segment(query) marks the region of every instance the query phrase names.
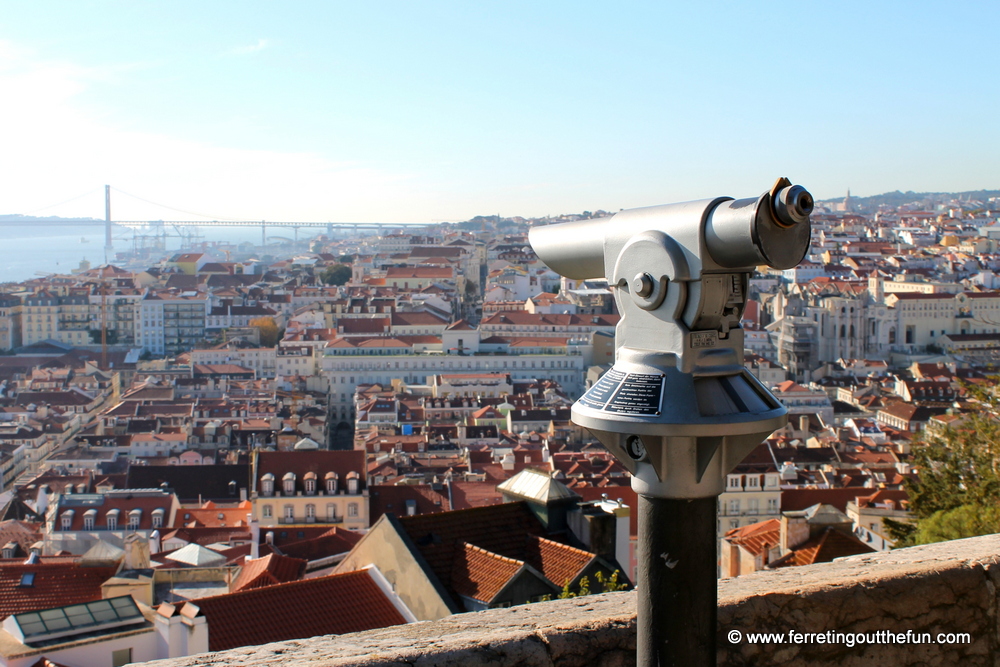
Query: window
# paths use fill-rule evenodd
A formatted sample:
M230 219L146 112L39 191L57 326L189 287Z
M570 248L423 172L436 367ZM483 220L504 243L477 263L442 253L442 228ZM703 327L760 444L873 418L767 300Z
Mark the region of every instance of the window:
M23 574L20 581L19 586L24 587L32 587L36 573L28 572Z
M61 516L61 524L62 530L69 530L71 526L73 515L72 510L64 512Z
M274 491L274 477L272 473L268 473L261 477L261 491L263 495L268 496L273 495Z
M355 495L358 493L358 481L357 477L353 477L348 480L348 494Z
M295 515L294 514L294 506L290 504L284 506L284 516L286 520L293 520Z
M740 510L740 499L729 500L729 514L738 514Z
M350 503L348 506L348 517L358 517L358 503Z
M778 499L772 498L768 500L768 513L770 514L777 513L778 509Z
M326 505L326 516L328 521L336 521L337 517L336 505L332 503Z
M273 509L271 505L263 505L262 514L263 518L272 518L273 514Z
M316 492L316 478L307 478L305 481L305 488L306 494L310 495L314 495Z
M117 530L117 515L108 515L107 518L107 530L112 531Z
M288 496L294 495L295 480L296 478L294 473L288 472L283 477L283 493Z
M334 495L337 491L337 474L332 472L326 474L325 479L326 490L327 494Z
M316 515L316 506L313 504L306 504L306 515L307 519L315 519Z

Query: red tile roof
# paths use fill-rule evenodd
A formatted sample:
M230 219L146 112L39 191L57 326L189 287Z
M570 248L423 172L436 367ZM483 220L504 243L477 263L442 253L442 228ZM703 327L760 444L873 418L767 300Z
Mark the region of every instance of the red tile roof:
M491 602L507 584L513 576L519 572L524 565L523 561L505 557L462 541L457 547L450 582L452 590L459 595L486 603Z
M526 552L526 561L533 567L542 573L557 586L563 586L575 580L582 570L596 558L595 554L543 538L533 536L528 538L528 544Z
M399 518L399 522L440 581L449 583L456 554L460 553L462 543L469 543L486 550L500 555L521 560L524 556L529 535L544 535L546 530L525 502L517 502L441 513Z
M799 546L789 554L773 564L773 567L784 567L805 565L830 562L837 558L871 552L876 550L851 535L847 535L833 528L829 527L816 537Z
M305 571L306 561L272 553L260 558L245 562L231 588L232 593L299 580Z
M741 546L751 554L755 556L763 554L780 543L780 521L776 519L770 519L727 531L725 538L732 544Z
M305 474L311 472L317 474L317 491L324 490L324 476L331 471L338 475L338 490L346 490L348 474L352 472L359 476L359 494L364 487L367 474L366 455L364 451L355 450L332 451L328 450L300 450L294 451L259 452L256 469L258 492L260 488L260 477L270 472L275 478L275 491L283 491L282 478L288 472L295 474L295 491L305 491Z
M343 634L403 624L407 621L365 570L276 585L225 595L203 598L185 604L195 606L207 619L209 635L209 651L216 651L245 646L330 634Z
M22 562L0 564L0 618L15 614L102 599L101 584L116 574L117 566L84 566L77 561L70 563L42 563L27 565ZM31 586L21 586L22 576L33 572L34 576Z
M384 484L370 487L370 519L372 524L385 513L390 512L398 516L407 516L409 503L413 506L416 514L427 514L446 511L451 509L446 488L436 492L430 485L392 485Z

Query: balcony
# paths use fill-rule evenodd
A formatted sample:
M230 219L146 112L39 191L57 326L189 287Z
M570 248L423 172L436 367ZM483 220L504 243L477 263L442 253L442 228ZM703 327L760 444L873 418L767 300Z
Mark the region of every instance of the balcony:
M848 558L831 563L770 571L719 581L718 664L766 667L872 665L903 667L934 665L993 666L1000 652L1000 629L997 625L1000 535L989 536ZM622 665L635 664L635 592L597 595L452 616L445 619L339 636L324 636L149 663L158 667L194 667L206 664L223 667L251 664L273 667L303 664L360 667L364 665L492 665L496 667ZM750 632L789 633L895 633L930 634L931 642L872 643L812 642L749 645L744 638ZM934 643L941 633L968 634L970 643ZM730 632L739 630L744 640L730 643Z
M339 516L332 518L328 518L317 516L313 517L301 516L299 517L280 517L278 521L279 525L302 525L307 524L330 525L341 524L344 520L344 516Z

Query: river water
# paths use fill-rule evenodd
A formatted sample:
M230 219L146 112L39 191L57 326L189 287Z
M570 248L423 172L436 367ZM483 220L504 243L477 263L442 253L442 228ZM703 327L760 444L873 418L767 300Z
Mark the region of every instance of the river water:
M121 266L122 261L116 261L115 253L133 251L133 235L131 230L114 227L114 251L107 258L104 247L104 228L99 226L27 226L0 226L0 283L29 280L40 274L61 273L66 274L79 267L81 260L87 260L94 268L108 261ZM204 227L199 229L203 241L236 244L247 242L260 245L261 239L259 228ZM181 239L177 237L167 237L167 254L180 251ZM274 234L285 234L285 230L276 229ZM300 234L300 238L305 238L307 234Z

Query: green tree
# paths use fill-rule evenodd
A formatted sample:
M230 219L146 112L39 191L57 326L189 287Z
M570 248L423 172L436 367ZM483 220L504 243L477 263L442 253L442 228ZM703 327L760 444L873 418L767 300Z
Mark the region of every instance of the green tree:
M898 547L968 537L1000 531L1000 420L998 416L997 378L992 378L988 384L981 386L968 384L964 385L974 407L957 426L935 433L925 432L921 442L915 443L912 460L918 478L906 481L913 523L885 520L888 532Z
M320 274L320 278L324 284L331 285L343 285L350 280L352 273L351 267L345 264L337 264L324 270Z

